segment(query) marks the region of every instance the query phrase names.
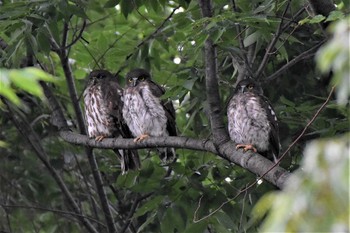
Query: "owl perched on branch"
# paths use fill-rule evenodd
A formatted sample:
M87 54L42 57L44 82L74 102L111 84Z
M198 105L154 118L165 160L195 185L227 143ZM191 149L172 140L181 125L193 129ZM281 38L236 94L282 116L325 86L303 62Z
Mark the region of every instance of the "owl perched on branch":
M85 113L88 135L91 138L95 138L96 141L101 141L105 138L114 137L120 137L129 138L133 137L122 116L122 110L123 104L122 100L123 90L119 85L116 77L113 76L109 71L103 70L95 70L90 73L88 83L83 95L84 97ZM120 159L122 173L126 172L130 169L136 169L140 168L140 162L138 154L136 150L120 150L114 149L114 151Z
M164 88L152 81L150 73L143 69L135 69L126 74L126 86L124 92L124 101L123 116L132 133L136 138L133 140L136 142L141 141L150 136L153 137L157 137L176 136L177 134L175 120L175 111L172 102L169 100L161 100L160 98L165 92ZM165 163L173 162L176 158L175 152L174 148L158 148L161 160Z
M278 157L280 148L278 124L276 115L271 105L268 100L263 94L262 88L252 79L244 79L238 83L233 94L233 95L229 101L227 109L228 127L230 138L237 143L236 149L243 148L244 151L251 150L258 152L267 157L276 161Z

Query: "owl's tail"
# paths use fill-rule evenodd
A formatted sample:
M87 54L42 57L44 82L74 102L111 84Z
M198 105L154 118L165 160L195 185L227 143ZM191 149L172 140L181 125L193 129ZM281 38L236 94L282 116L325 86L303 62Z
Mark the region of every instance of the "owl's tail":
M159 156L163 164L169 164L176 161L176 156L175 149L173 148L159 148L157 149L159 152Z
M139 155L137 151L138 150L123 150L113 149L113 150L117 155L120 161L122 174L124 174L128 172L130 170L136 170L140 169L141 165Z

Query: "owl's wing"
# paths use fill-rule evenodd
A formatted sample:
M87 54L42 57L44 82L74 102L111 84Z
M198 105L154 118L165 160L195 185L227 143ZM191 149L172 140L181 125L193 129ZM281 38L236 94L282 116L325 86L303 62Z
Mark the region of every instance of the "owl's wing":
M161 103L165 111L165 112L167 119L167 130L169 134L169 136L177 136L176 121L176 116L175 109L171 100L169 99L164 99L160 101L162 102ZM149 80L149 85L153 95L159 98L165 93L165 88L164 88L151 80Z
M115 77L110 77L105 79L102 85L101 89L104 90L103 94L103 98L109 113L113 118L115 126L115 131L113 134L114 137L122 136L124 138L133 138L132 134L124 119L122 115L123 103L122 99L123 93L123 89L119 85ZM119 158L121 162L121 168L123 174L129 170L139 169L141 166L139 155L137 150L123 150L113 149Z
M123 91L121 87L119 85L115 77L111 77L109 78L105 78L101 88L103 90L103 97L104 103L105 103L108 110L108 112L113 118L115 125L116 131L113 136L118 136L120 135L125 138L132 138L132 135L129 129L126 124L122 115L123 102L122 99Z
M267 98L263 96L259 96L261 97L261 103L265 110L266 110L267 116L271 129L269 137L269 143L270 143L273 154L278 158L280 147L279 134L279 130L277 117L275 112L272 106Z

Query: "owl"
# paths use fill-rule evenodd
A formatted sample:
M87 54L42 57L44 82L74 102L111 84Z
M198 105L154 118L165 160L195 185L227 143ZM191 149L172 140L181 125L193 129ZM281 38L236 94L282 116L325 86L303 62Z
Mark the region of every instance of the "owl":
M152 81L150 73L143 69L138 68L129 72L126 76L126 86L124 92L124 99L123 116L132 133L135 137L134 142L142 141L148 137L157 137L176 136L177 134L175 119L175 110L171 101L169 100L163 100L160 98L165 92L164 88ZM174 148L158 148L162 162L167 164L174 161L176 157Z
M272 160L271 154L273 158L276 161L278 157L280 148L278 123L276 115L271 105L268 100L263 94L262 88L252 79L244 79L238 83L230 100L227 107L228 127L230 138L237 143L236 149L243 148L244 152L248 150L253 150L254 152L258 152Z
M85 110L85 115L88 134L89 138L95 138L96 141L101 141L105 138L116 137L132 138L131 133L122 116L122 108L123 104L122 100L123 90L119 85L116 78L108 71L104 70L95 70L90 73L88 79L88 84L83 94ZM114 149L114 151L119 157L121 164L121 169L123 173L127 172L130 169L136 169L140 168L140 162L138 154L136 150L120 150Z

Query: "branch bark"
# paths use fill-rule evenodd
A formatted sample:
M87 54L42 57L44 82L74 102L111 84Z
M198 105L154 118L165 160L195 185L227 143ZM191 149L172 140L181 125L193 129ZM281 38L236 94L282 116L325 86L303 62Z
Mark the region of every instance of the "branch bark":
M223 119L222 114L222 110L220 102L220 98L218 81L217 74L217 63L216 59L217 57L217 53L216 48L212 40L209 37L205 42L204 50L206 73L206 92L207 100L209 107L209 115L214 145L218 146L222 145L230 140ZM199 3L203 17L212 17L212 10L211 1L205 0L199 0Z
M68 51L67 46L68 28L68 24L66 21L63 26L62 40L61 47L56 51L59 55L62 67L65 75L70 97L72 101L73 106L80 133L82 134L86 134L86 130L82 111L79 102L78 94L77 93L71 67L69 63ZM109 208L107 195L103 187L102 177L101 177L95 155L93 153L92 148L86 146L85 150L91 169L93 177L95 182L96 188L100 201L103 212L106 222L109 233L113 233L117 231L116 230L114 222L111 211ZM62 122L66 121L61 119ZM55 40L52 37L51 40Z
M186 137L151 137L139 143L135 143L133 139L119 138L105 138L102 142L98 142L93 139L89 139L87 136L68 131L60 131L59 134L64 140L72 144L88 146L96 148L109 149L115 148L120 149L140 149L147 148L170 147L187 149L210 152L219 156L242 167L259 176L261 176L274 165L274 163L257 153L249 151L244 153L240 150L236 150L234 142L230 141L217 147L212 140L190 138ZM280 167L276 167L263 177L267 181L281 189L282 189L286 180L290 174L288 171Z
M104 189L101 175L99 171L97 162L91 147L86 147L85 150L96 186L96 190L99 196L100 201L106 221L109 233L116 232L114 222L108 203L108 199L106 193ZM71 70L65 50L60 55L60 56L64 71L66 75L67 85L69 86L69 90L75 111L78 120L80 131L81 133L85 134L85 126L83 118L82 113L77 96L74 81ZM46 85L42 83L43 90L45 95L50 104L53 115L54 125L58 127L58 129L67 129L67 124L65 119L61 108L53 94Z

